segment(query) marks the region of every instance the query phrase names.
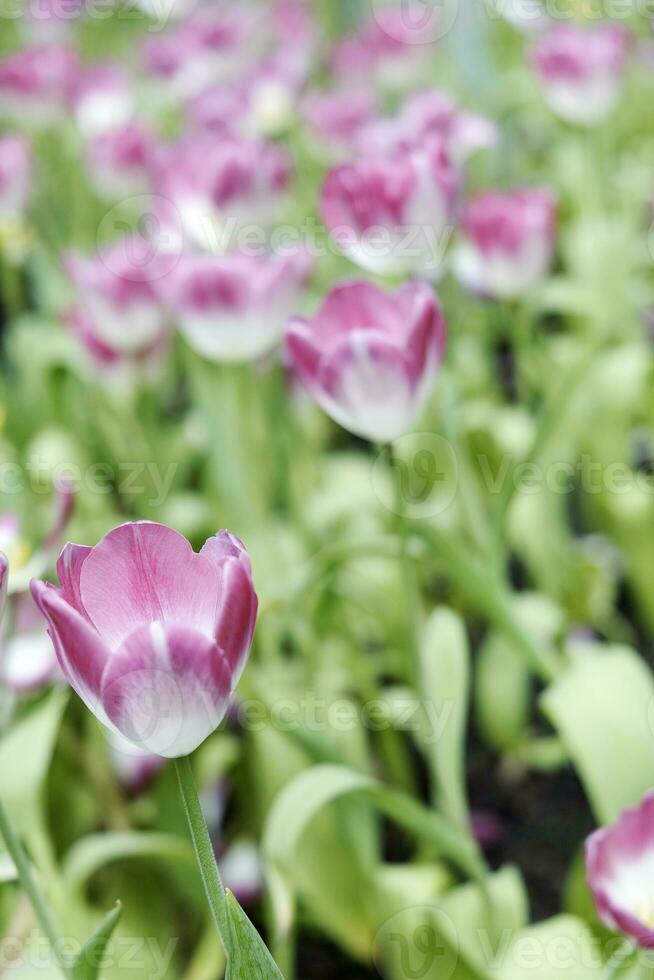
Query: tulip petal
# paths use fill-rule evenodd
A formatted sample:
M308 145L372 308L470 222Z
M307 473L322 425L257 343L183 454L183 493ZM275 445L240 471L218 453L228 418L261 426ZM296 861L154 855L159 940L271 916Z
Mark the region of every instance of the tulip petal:
M154 754L170 758L189 754L217 728L225 714L232 688L231 672L223 654L215 642L196 630L173 624L154 622L133 632L108 662L102 684L102 701L108 717L122 735L135 745Z
M82 566L85 560L92 551L92 547L79 545L68 542L62 550L56 564L57 575L61 584L61 595L70 605L86 618L89 618L81 600L80 585L80 578Z
M77 610L67 603L59 591L52 586L35 579L31 585L34 600L48 622L48 629L61 669L67 680L87 706L100 720L104 721L104 714L99 702L102 675L109 656L109 652L96 630Z
M253 587L249 569L239 560L232 558L226 562L223 575L220 606L218 612L215 631L216 642L225 656L233 675L233 687L237 684L243 670L252 641L258 608L258 599Z
M220 591L220 581L214 566L206 556L196 554L183 536L166 526L152 522L141 521L121 525L108 533L84 560L80 578L83 605L92 621L108 645L116 649L139 627L155 621L172 622L191 627L212 637Z

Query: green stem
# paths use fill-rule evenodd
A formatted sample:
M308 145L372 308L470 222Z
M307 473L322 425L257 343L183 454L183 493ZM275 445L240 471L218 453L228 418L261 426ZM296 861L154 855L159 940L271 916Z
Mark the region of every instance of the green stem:
M24 850L15 834L3 805L0 802L0 833L5 843L7 850L15 865L20 881L34 911L38 924L51 945L55 957L61 971L66 977L72 977L72 971L70 965L62 954L62 937L53 914L44 896L41 891Z
M207 826L201 807L189 757L175 759L177 776L186 816L202 880L212 917L226 952L229 952L229 928L226 904L226 893L220 876Z
M394 483L394 510L396 517L396 530L399 544L407 624L407 631L414 679L419 678L421 643L421 599L413 562L410 553L409 517L407 511L402 476L404 465L402 460L395 453L390 444L385 450L389 456Z

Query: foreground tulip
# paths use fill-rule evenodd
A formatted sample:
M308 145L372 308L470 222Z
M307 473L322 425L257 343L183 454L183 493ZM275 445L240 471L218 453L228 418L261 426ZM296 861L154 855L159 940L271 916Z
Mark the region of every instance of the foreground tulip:
M624 811L612 826L598 830L588 840L586 846L586 865L588 881L600 918L608 928L620 931L633 939L641 948L654 949L654 792L650 792L637 807Z
M556 208L554 197L548 190L523 188L508 193L484 192L469 202L461 221L465 240L455 251L453 260L454 270L462 283L476 293L499 299L514 299L527 293L540 283L547 273L553 255Z
M259 358L270 352L281 339L285 323L295 307L309 269L308 256L300 253L286 257L233 253L225 256L191 255L182 258L164 285L164 294L173 313L177 316L181 330L190 344L201 356L217 361L243 362Z
M434 145L430 149L409 151L381 160L369 159L335 168L327 176L322 195L322 213L328 229L337 237L339 247L355 264L379 275L418 273L436 277L442 270L445 247L449 241L458 186L457 177L444 151Z
M111 531L94 548L67 544L56 565L61 588L35 580L32 585L33 595L47 622L60 666L68 682L102 722L142 748L167 758L187 755L220 725L243 668L251 645L257 609L249 559L242 544L225 530L209 539L197 554L183 536L163 525L144 521L124 524Z
M16 220L22 217L29 201L32 187L32 155L30 145L19 135L8 135L0 139L0 222Z
M445 324L435 293L428 285L418 282L407 284L392 294L370 283L355 282L334 287L313 319L294 318L287 327L287 346L292 366L301 380L322 408L338 423L353 433L378 443L389 442L408 432L417 420L432 390L444 351Z
M630 46L630 36L624 28L615 24L603 24L588 29L572 24L557 24L538 40L532 52L532 61L546 100L553 112L565 121L577 125L592 126L602 121L615 107L620 97Z

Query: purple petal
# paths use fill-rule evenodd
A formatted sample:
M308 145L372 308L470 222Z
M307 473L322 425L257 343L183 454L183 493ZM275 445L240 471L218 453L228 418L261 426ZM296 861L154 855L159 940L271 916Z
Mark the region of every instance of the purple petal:
M109 652L93 627L77 610L67 603L59 591L52 586L34 579L31 584L32 596L48 623L48 631L53 642L59 664L66 679L94 714L103 720L103 716L99 701L102 675L106 665Z
M91 547L74 544L69 542L63 548L57 561L56 570L61 586L61 592L62 598L88 620L88 616L81 600L80 585L80 578L82 566L85 560L92 551Z
M231 558L226 564L222 580L221 601L216 622L215 639L225 656L233 675L233 687L239 681L251 645L257 616L258 602L249 570L241 561Z
M176 531L157 523L143 521L122 525L109 532L84 560L80 576L82 602L89 616L107 643L115 650L139 627L156 621L173 622L191 627L212 637L220 595L220 579L213 564L206 556L195 554L188 541Z

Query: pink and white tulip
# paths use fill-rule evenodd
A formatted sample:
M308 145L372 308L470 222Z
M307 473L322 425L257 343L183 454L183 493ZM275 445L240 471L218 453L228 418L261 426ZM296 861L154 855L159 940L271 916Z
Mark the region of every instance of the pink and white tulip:
M70 108L79 73L79 65L75 53L63 45L49 45L20 50L0 60L0 116L36 129L45 128L59 121Z
M274 144L262 141L230 138L218 139L212 136L202 135L184 140L173 146L162 149L157 158L154 173L154 188L160 204L160 239L165 241L165 249L178 253L187 247L214 252L226 252L224 236L227 227L251 223L258 227L272 220L278 210L290 177L290 162L285 152Z
M198 255L183 256L165 285L164 292L170 308L177 317L181 331L194 349L202 356L215 361L243 362L261 358L277 346L282 337L285 323L296 306L309 270L309 260L306 254L298 253L284 257L272 255L259 256L232 252L224 256Z
M171 268L170 257L157 255L151 244L138 236L123 239L91 257L72 254L67 257L66 268L75 291L74 326L79 326L79 317L97 346L98 353L102 349L116 356L139 357L167 339L170 332L169 317L159 297L159 282Z
M462 110L450 93L439 89L429 89L417 92L408 98L395 117L377 119L364 126L358 133L357 146L359 152L367 156L390 155L400 150L425 146L434 141L442 145L453 163L458 166L462 166L473 152L494 147L499 139L497 127L488 118Z
M20 135L8 135L0 138L0 222L16 220L22 218L29 202L33 183L33 160L30 144Z
M596 831L586 842L586 867L588 883L593 895L598 914L607 928L624 933L643 949L654 949L654 792L650 792L638 806L624 811L613 825Z
M334 287L312 319L293 318L287 326L287 350L292 368L319 405L339 424L356 435L382 444L391 441L410 431L422 412L433 389L445 347L445 323L436 295L426 283L411 282L391 293L367 282L353 282Z
M339 160L352 153L357 143L357 137L364 127L375 119L376 101L373 95L367 89L354 87L324 91L316 90L308 94L303 101L301 112L310 132L317 140L321 154Z
M152 163L155 155L155 145L154 138L146 128L135 120L112 129L99 132L89 138L84 149L84 154L89 180L100 197L110 200L119 200L147 193L150 187Z
M454 271L461 282L473 292L498 299L507 300L518 298L536 288L547 275L553 256L556 219L556 203L551 191L541 188L523 188L506 193L491 191L482 193L470 201L465 209L461 223L464 239L454 252L453 261Z
M557 24L539 38L532 51L532 62L546 100L553 112L565 121L576 125L593 126L605 119L618 104L622 90L631 43L630 35L622 26L610 23L589 27L571 24Z
M258 610L249 559L242 543L224 530L208 540L198 554L183 536L163 525L144 521L121 525L107 534L95 547L66 544L56 565L61 587L34 580L32 587L34 598L46 619L60 666L69 683L100 721L141 748L166 758L188 755L219 726L247 660Z
M13 598L10 631L2 642L0 652L0 682L17 694L34 693L55 680L60 674L56 658L41 615L29 593L20 593Z
M367 159L335 168L328 175L322 193L321 210L325 223L345 255L362 268L380 275L418 273L436 277L442 270L445 249L451 234L458 187L458 178L445 152L437 145L428 149L407 151L385 159Z

